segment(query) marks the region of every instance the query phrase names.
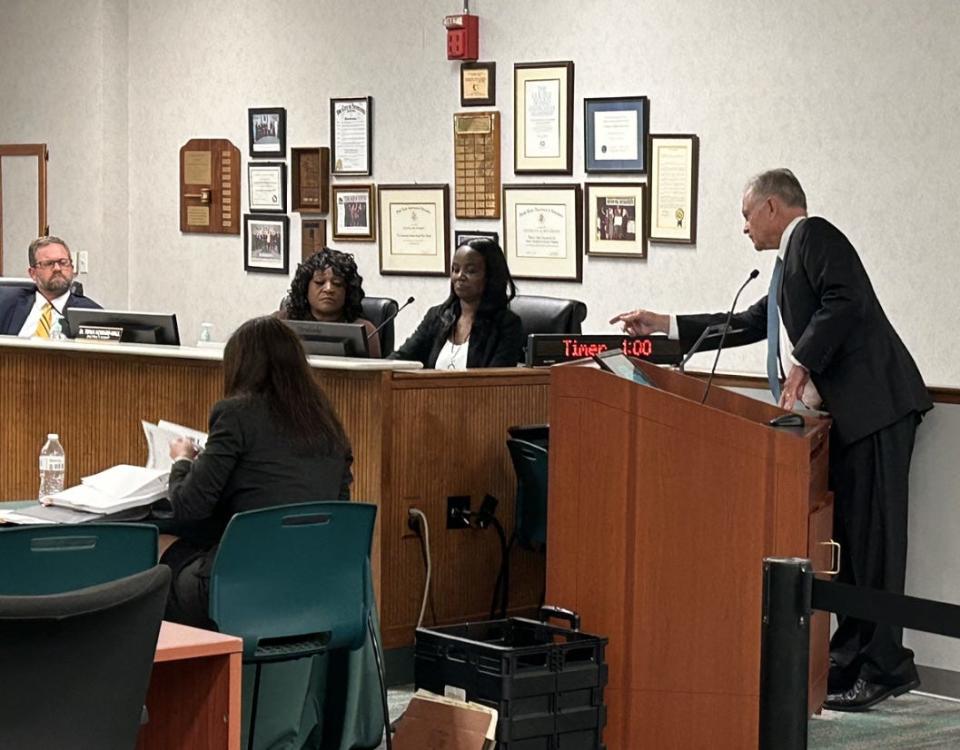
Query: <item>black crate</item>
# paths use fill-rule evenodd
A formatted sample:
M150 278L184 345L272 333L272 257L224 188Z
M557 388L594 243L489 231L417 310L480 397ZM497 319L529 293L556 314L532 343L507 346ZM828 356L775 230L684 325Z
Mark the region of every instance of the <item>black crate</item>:
M443 695L447 686L464 690L465 699L496 708L499 714L497 737L500 750L602 750L602 731L606 721L603 691L607 681L607 667L604 661L605 638L524 618L509 618L458 625L417 629L415 651L415 687ZM541 618L565 611L543 608Z

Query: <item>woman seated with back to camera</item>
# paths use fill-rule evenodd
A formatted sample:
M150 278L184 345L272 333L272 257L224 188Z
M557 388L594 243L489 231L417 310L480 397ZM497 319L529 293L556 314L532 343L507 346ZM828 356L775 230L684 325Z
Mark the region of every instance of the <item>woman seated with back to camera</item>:
M294 331L272 316L247 320L229 339L224 350L224 398L213 406L209 420L209 437L200 455L191 441L183 438L170 442L170 454L174 461L169 478L169 497L175 522L201 522L202 533L191 533L189 539L161 536L161 562L172 568L173 578L165 618L193 626L212 627L207 614L209 576L220 538L234 513L284 504L331 500L349 500L352 454L348 438L328 399L312 375L301 344Z
M292 320L361 323L366 328L368 353L371 358L381 358L379 335L374 333L375 327L370 321L363 318L361 301L365 297L355 258L350 254L325 247L298 265L287 296L276 315L281 320Z
M523 333L520 318L507 308L517 292L503 253L498 244L488 238L476 238L464 243L455 252L450 271L451 293L445 302L429 309L416 330L390 358L420 361L425 368L446 369L460 369L484 367L514 367L520 362L523 346Z

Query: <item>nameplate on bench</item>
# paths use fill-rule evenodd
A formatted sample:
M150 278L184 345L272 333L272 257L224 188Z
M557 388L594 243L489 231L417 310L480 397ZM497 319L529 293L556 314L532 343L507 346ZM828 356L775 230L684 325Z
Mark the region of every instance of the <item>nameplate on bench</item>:
M123 332L123 328L117 327L80 325L75 339L90 341L105 342L120 342Z

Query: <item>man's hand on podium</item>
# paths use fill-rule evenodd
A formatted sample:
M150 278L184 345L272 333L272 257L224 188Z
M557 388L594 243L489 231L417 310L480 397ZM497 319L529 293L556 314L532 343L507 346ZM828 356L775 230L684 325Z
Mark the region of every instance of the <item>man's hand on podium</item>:
M669 333L669 316L645 310L640 309L622 313L609 320L610 324L621 323L623 332L636 336L658 333Z

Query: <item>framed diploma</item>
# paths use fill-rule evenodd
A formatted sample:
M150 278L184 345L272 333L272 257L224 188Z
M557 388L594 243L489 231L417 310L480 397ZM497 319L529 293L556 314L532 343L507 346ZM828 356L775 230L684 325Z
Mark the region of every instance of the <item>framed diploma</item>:
M333 239L340 241L371 241L375 240L374 207L374 185L333 185L331 190L333 206Z
M586 255L598 256L645 258L647 253L646 186L641 183L587 183L585 187L586 219Z
M582 225L581 187L577 184L552 184L548 185L504 185L503 220L504 251L513 277L519 279L582 281L581 229Z
M686 244L696 244L698 178L699 140L696 135L650 135L648 141L648 152L650 159L649 185L650 193L649 228L649 240L655 242Z
M330 100L331 145L332 175L372 175L372 114L373 98L368 96L356 98L339 98Z
M303 219L301 226L301 260L304 261L317 252L323 249L326 243L326 225L327 223L325 219L314 219Z
M495 62L466 62L461 64L460 71L460 92L461 106L495 106Z
M284 108L273 107L252 109L248 110L249 155L254 158L285 157L286 142L285 137L286 113Z
M449 234L449 186L445 184L432 185L380 185L378 191L380 238L380 274L430 276L446 276L449 272L450 257Z
M261 162L250 162L248 166L248 203L250 212L271 212L286 213L286 167L285 163Z
M572 132L574 64L569 62L517 63L514 67L514 170L516 174L572 174Z
M329 147L299 147L291 149L291 176L292 210L304 213L326 213L329 209Z
M244 214L244 269L248 272L255 272L287 274L289 265L289 217L264 214Z
M647 172L646 143L649 130L649 102L646 96L620 98L598 98L584 99L584 168L587 173L634 173L643 174Z

